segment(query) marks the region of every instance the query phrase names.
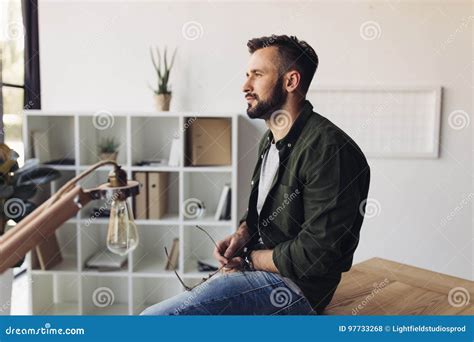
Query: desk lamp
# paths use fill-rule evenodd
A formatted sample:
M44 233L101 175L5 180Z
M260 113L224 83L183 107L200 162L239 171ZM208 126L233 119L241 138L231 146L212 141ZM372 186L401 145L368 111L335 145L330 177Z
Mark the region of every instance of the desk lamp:
M111 201L111 206L107 237L107 247L111 252L121 255L126 255L138 246L138 232L133 218L133 214L127 201L128 197L137 195L139 191L139 182L127 180L126 172L115 161L107 160L96 163L69 181L39 207L23 219L14 227L0 237L0 274L20 261L26 253L49 237L69 219L73 217L86 205L93 200L104 199ZM78 182L99 168L107 165L112 165L113 169L108 176L108 182L92 189L83 189Z

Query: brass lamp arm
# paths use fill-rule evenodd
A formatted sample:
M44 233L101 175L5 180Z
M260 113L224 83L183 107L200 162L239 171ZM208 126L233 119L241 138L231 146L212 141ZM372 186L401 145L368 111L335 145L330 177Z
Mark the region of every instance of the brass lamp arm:
M108 165L113 165L115 169L120 168L120 167L115 161L111 160L104 160L92 165L80 174L75 177L71 179L64 185L47 201L48 203L46 207L47 208L51 206L54 203L66 193L76 186L77 182L83 179L97 169L103 166Z
M50 236L63 224L69 219L77 214L82 207L92 200L89 194L85 193L78 185L75 188L69 191L58 200L48 207L46 202L31 213L10 230L0 237L0 274L20 261L26 253L41 243Z

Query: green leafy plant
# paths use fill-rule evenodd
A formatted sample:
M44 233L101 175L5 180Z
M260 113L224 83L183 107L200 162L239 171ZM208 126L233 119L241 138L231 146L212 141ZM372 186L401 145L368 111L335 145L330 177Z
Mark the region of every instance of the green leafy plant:
M113 153L117 151L120 145L113 136L111 139L110 137L108 138L102 139L100 143L98 144L98 148L100 153Z
M177 49L174 50L171 60L170 64L168 66L167 53L167 48L165 47L163 55L163 64L162 62L162 58L159 47L155 47L155 53L153 52L153 48L150 47L150 56L155 70L157 75L157 89L150 87L154 92L156 94L171 94L171 90L168 83L171 70L173 66L176 54Z

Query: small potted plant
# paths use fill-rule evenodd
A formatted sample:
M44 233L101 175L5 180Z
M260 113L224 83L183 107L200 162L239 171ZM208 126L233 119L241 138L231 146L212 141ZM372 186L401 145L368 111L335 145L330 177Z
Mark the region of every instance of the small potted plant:
M120 145L115 139L113 136L112 138L108 138L102 139L98 146L101 161L102 160L111 160L116 161L117 159L118 152L118 148Z
M173 66L175 58L176 52L176 48L173 53L170 64L168 66L167 54L167 50L165 46L163 57L163 65L160 51L158 47L155 48L156 53L154 53L152 48L150 48L150 54L151 58L155 71L157 75L157 88L150 87L153 91L155 95L155 101L156 107L158 111L168 111L170 106L171 96L171 89L169 83L170 72Z

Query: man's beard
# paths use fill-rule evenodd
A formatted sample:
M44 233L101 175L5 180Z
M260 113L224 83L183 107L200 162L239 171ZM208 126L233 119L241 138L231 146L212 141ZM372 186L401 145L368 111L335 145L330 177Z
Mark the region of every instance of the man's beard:
M252 108L249 102L247 112L249 118L254 119L258 118L268 120L274 112L281 109L283 105L286 101L288 93L283 89L283 77L280 77L277 81L268 100L264 101L259 100L257 94L251 94L257 102L256 106Z

